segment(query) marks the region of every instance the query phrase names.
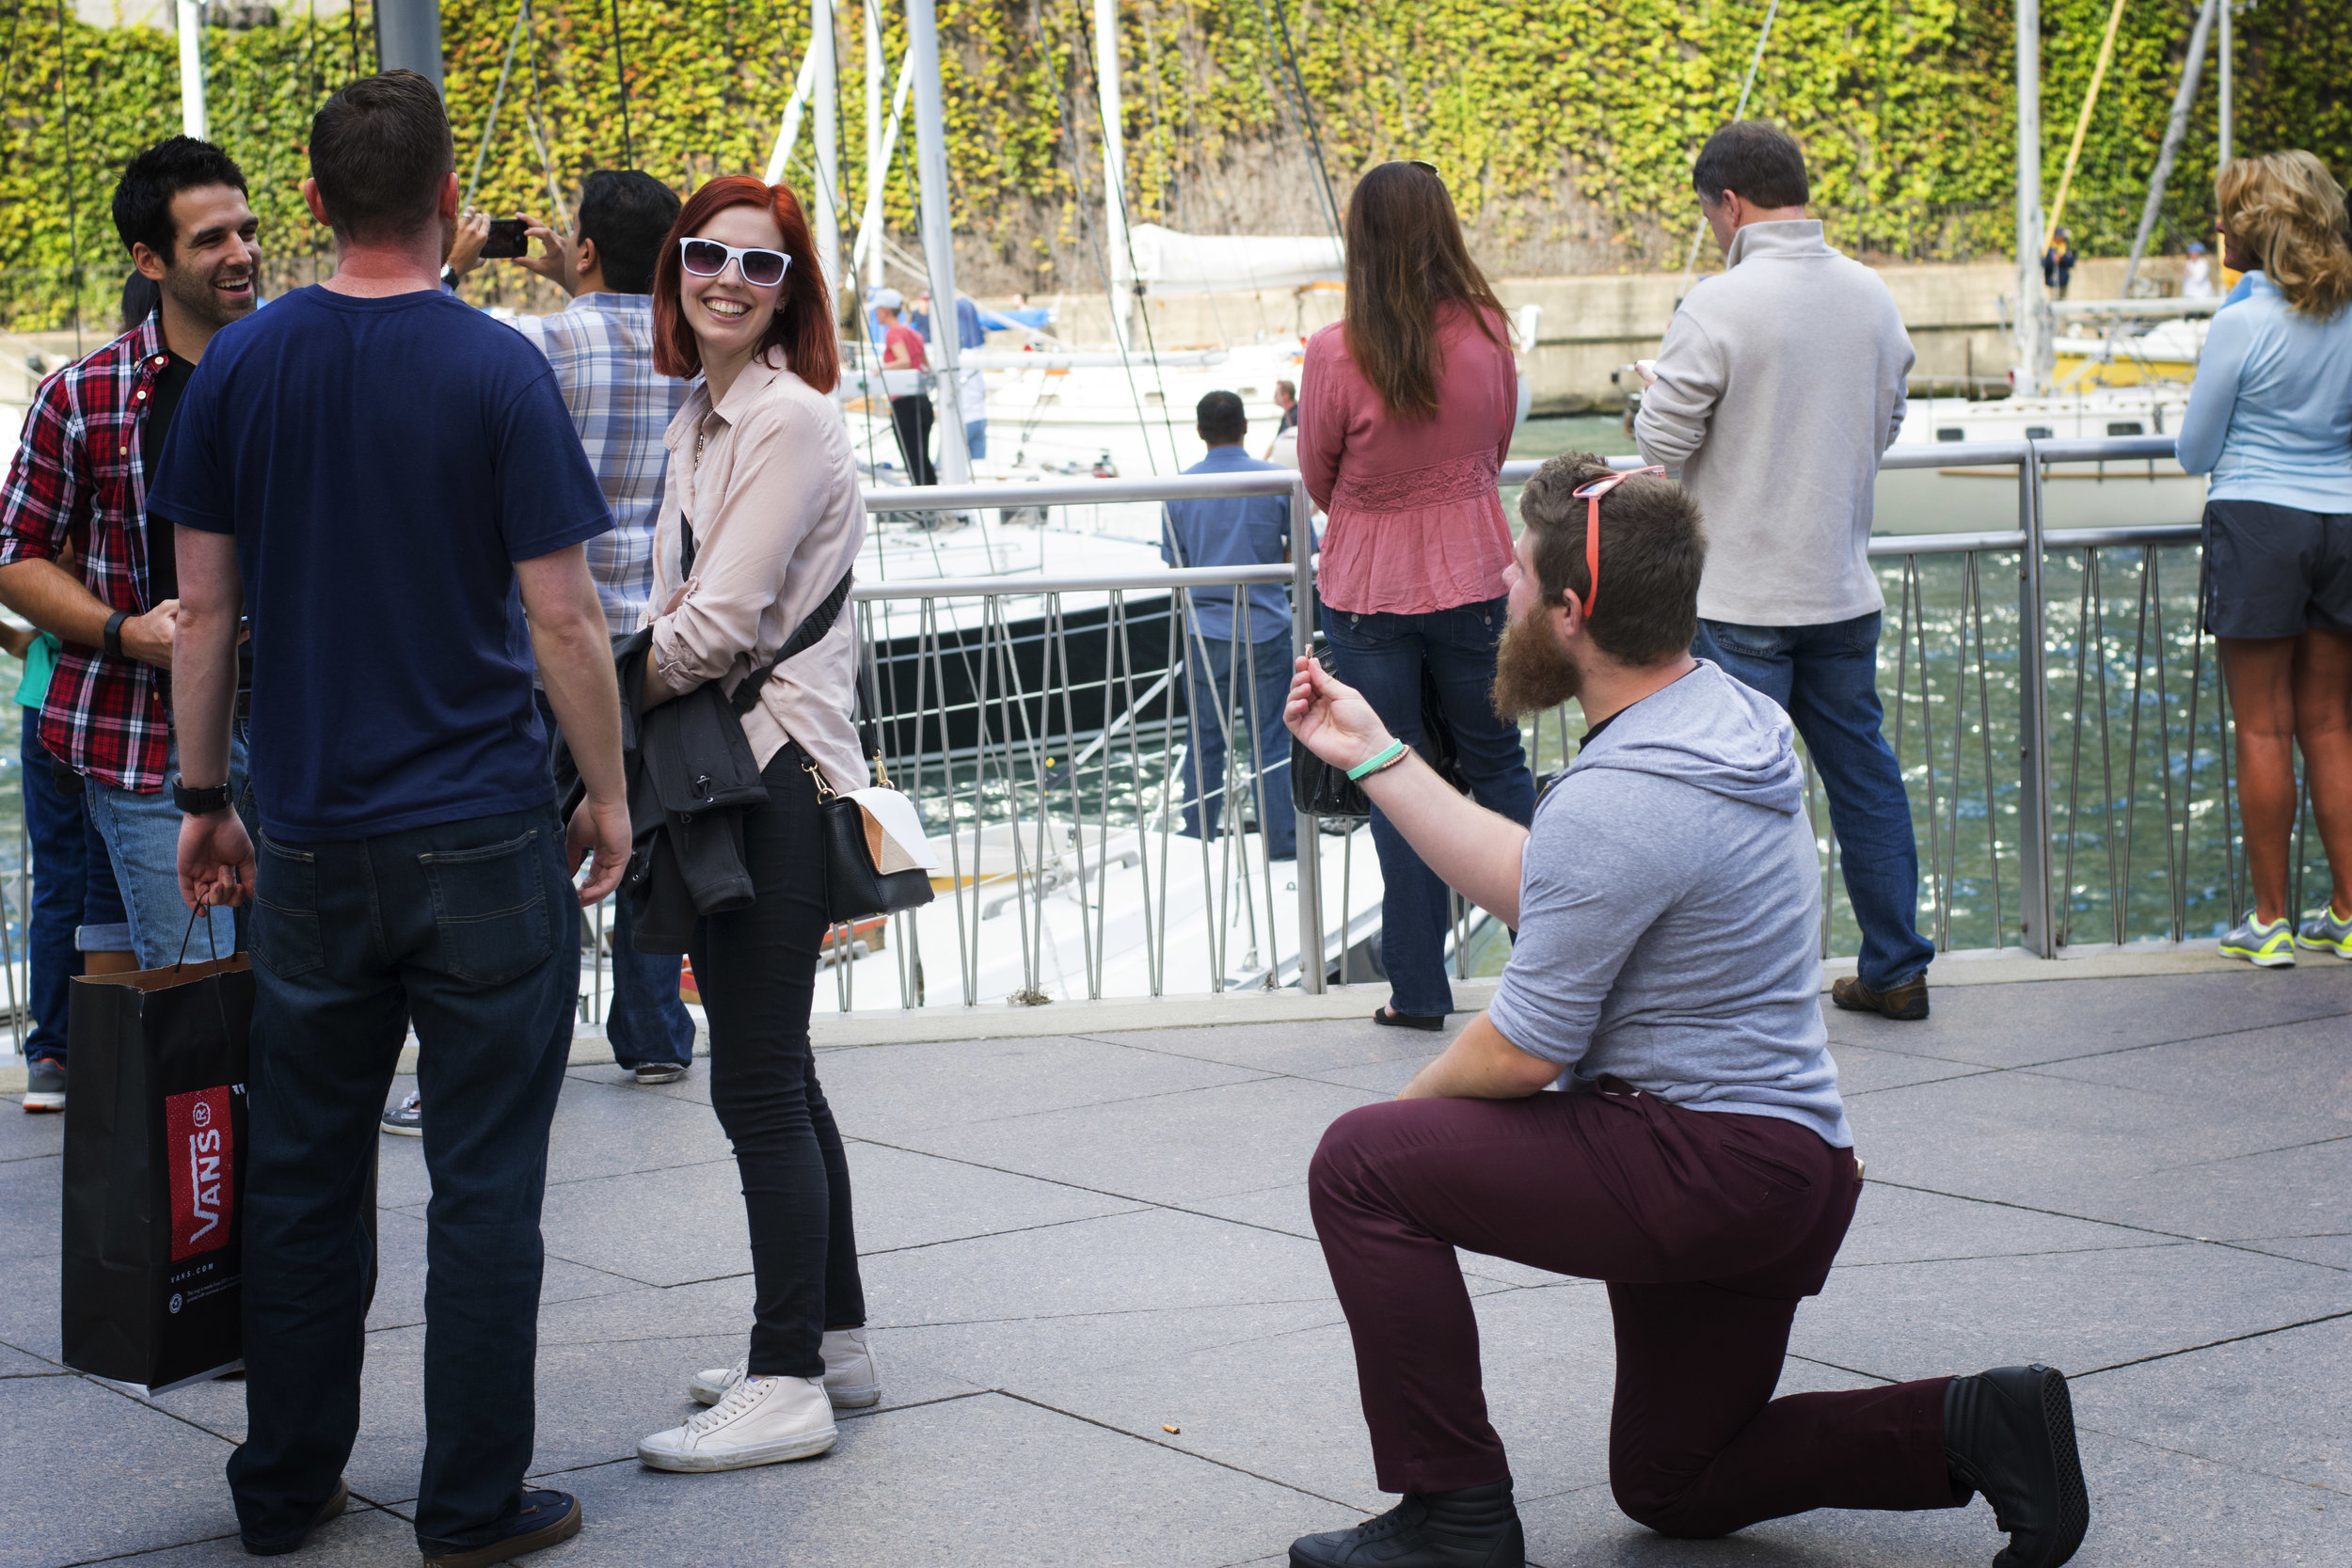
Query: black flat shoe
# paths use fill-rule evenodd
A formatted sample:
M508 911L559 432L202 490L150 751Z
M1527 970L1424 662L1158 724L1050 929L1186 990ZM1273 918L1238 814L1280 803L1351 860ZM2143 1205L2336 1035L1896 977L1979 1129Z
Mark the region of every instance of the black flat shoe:
M480 1547L424 1554L425 1568L486 1568L559 1544L580 1534L582 1519L580 1505L573 1495L548 1489L524 1489L520 1513L499 1540Z
M1289 1548L1289 1568L1525 1568L1524 1534L1513 1500L1510 1479L1485 1486L1438 1493L1409 1494L1392 1510L1351 1529L1305 1536Z
M1434 1033L1442 1031L1445 1022L1444 1016L1407 1015L1395 1012L1384 1006L1373 1015L1375 1022L1388 1026L1406 1028Z
M1998 1527L2010 1535L2009 1544L1994 1559L1994 1568L2057 1568L2075 1555L2089 1525L2088 1494L2079 1461L2070 1397L2063 1375L2054 1369L2036 1364L1993 1370L1977 1375L1955 1378L1947 1387L1944 1419L1947 1465L1957 1487L1980 1491L1994 1510Z

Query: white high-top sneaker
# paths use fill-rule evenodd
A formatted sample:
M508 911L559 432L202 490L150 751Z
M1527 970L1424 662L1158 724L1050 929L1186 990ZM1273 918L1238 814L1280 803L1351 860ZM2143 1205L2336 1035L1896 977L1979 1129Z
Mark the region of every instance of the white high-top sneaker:
M870 1407L880 1402L881 1392L877 1365L864 1328L825 1332L820 1349L827 1368L823 1382L830 1400L834 1408L854 1409ZM693 1375L689 1384L689 1396L702 1404L716 1404L746 1373L749 1354L732 1366L705 1369Z
M838 1436L820 1380L787 1376L741 1377L714 1406L694 1416L682 1426L652 1434L638 1445L638 1457L646 1466L668 1471L693 1472L723 1471L818 1456L833 1448Z

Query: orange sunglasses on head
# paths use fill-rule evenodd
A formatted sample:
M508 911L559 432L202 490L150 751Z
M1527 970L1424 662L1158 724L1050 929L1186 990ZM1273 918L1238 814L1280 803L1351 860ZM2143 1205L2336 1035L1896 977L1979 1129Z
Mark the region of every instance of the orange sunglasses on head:
M1599 568L1599 508L1601 498L1629 478L1645 475L1663 476L1667 470L1661 466L1655 465L1614 473L1572 491L1572 499L1585 499L1588 502L1585 551L1588 570L1588 590L1581 602L1584 617L1589 622L1597 603Z

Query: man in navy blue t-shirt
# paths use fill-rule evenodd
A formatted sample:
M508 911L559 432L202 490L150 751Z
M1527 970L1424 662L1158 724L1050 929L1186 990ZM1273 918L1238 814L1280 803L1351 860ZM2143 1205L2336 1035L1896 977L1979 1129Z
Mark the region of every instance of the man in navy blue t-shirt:
M173 671L182 760L180 873L184 895L234 903L252 886L257 969L243 1224L248 1435L228 1466L246 1546L258 1553L290 1552L343 1505L342 1473L357 1434L370 1230L360 1212L379 1115L411 1020L421 1044L419 1082L437 1108L422 1143L429 1174L425 1454L414 1520L427 1564L499 1562L578 1532L576 1498L520 1486L532 1449L535 1323L543 1258L538 1226L548 1139L578 999L580 908L615 887L629 848L615 685L602 613L581 545L612 522L545 358L516 335L439 292L437 272L457 209L451 134L437 92L416 73L396 71L346 87L314 119L306 200L337 237L337 274L216 336L182 402L148 505L176 526L182 602ZM225 797L240 614L251 622L254 752L259 854ZM566 839L532 691L534 665L588 788ZM584 891L569 876L586 850L596 858Z

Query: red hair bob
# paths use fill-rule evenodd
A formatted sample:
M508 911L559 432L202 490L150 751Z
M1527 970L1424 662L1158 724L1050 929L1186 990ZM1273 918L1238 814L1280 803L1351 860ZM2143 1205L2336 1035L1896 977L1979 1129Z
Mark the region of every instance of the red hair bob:
M820 393L832 393L839 380L839 349L828 288L802 204L791 189L745 175L715 178L695 190L686 200L658 256L654 284L655 365L660 373L683 379L701 372L699 345L682 312L680 241L694 236L718 213L738 206L764 207L773 216L791 261L759 352L783 349L787 368Z

